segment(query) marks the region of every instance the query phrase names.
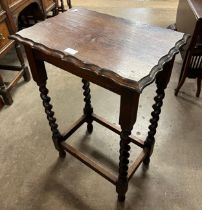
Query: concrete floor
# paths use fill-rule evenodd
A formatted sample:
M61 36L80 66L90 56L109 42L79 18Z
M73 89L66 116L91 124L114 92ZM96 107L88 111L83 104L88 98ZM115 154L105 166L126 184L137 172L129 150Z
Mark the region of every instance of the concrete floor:
M174 97L174 89L177 84L182 60L177 56L171 80L167 90L156 139L156 144L149 170L145 172L141 166L130 182L125 204L118 203L114 186L84 165L69 155L62 161L58 159L58 154L53 147L50 130L42 107L37 87L33 81L20 83L18 88L13 91L14 104L9 107L5 107L0 113L1 124L0 129L0 210L26 210L30 209L37 210L124 210L202 210L202 161L202 139L201 135L202 119L202 98L195 98L196 82L188 79L178 97ZM157 25L166 26L174 22L177 4L177 0L168 0L164 1L152 0L143 1L139 0L86 0L73 0L73 6L83 6L138 21ZM60 128L62 132L81 115L83 106L82 87L80 79L62 71L55 71L55 67L47 65L49 79L48 86ZM90 136L86 135L84 125L70 140L69 142L116 173L118 161L118 145L119 136L94 123L94 133ZM118 121L119 97L99 87L92 85L92 101L95 112L115 123ZM144 139L147 133L148 122L153 101L155 86L151 84L143 93L141 98L137 122L132 133ZM131 160L139 152L136 148L132 147ZM15 62L12 56L9 61Z

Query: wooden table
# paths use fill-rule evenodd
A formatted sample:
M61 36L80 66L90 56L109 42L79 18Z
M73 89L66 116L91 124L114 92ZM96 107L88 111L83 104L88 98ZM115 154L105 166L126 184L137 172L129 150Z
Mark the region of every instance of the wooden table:
M180 47L185 44L187 40L187 36L181 33L166 29L133 23L127 20L79 8L80 9L74 9L47 20L27 29L23 30L12 36L12 38L23 44L25 48L32 73L33 78L39 87L40 94L51 129L54 144L59 153L60 157L64 158L67 151L68 152L115 185L119 201L124 201L128 186L128 182L141 163L149 164L150 157L152 152L155 140L155 136L164 96L164 91L169 81L172 69L174 58ZM44 61L48 62L64 70L82 78L85 104L84 111L84 115L70 128L66 134L62 135L59 130L56 121L46 86L47 76ZM120 152L119 173L118 178L114 175L65 142L83 123L87 122L87 129L90 134L93 130L93 121L97 122L109 129L120 135ZM93 108L91 104L91 99L89 82L94 83L115 93L120 95L120 112L119 121L120 127L110 123L93 113ZM136 120L139 98L143 89L156 80L157 88L155 100L147 138L143 141L131 135L131 131ZM130 143L133 143L142 148L142 152L130 167L128 167L130 152Z

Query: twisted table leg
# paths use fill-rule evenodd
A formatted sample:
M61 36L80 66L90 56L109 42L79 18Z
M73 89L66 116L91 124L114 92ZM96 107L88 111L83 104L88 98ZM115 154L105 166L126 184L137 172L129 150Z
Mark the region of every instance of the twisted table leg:
M66 155L66 153L62 148L60 144L61 140L62 142L62 137L58 129L58 124L56 122L56 118L54 116L54 112L52 111L52 107L51 102L50 104L51 99L48 95L48 89L46 87L46 83L44 83L39 85L40 96L43 102L43 105L45 109L45 114L46 112L47 117L52 133L52 137L55 147L59 152L59 156L62 158L64 158Z
M159 117L161 112L161 108L163 104L163 99L165 96L165 94L164 89L160 89L158 88L156 92L157 94L154 98L155 103L154 104L152 107L153 107L153 112L151 114L152 118L150 119L150 123L149 130L147 138L145 142L145 147L149 149L149 155L145 158L144 162L147 166L148 165L150 161L150 157L153 151L153 149L155 142L155 138L156 130L158 126Z
M89 81L88 81L84 79L82 79L83 84L83 88L84 92L83 91L85 105L84 110L83 109L85 116L86 114L87 129L89 133L92 133L93 129L92 121L93 121L92 117L93 109L91 105L91 100L90 89L90 85Z
M64 4L63 0L60 0L60 4L62 4L60 6L63 13L65 10Z
M118 194L118 200L121 201L121 202L125 200L125 195L127 191L128 187L128 168L130 153L130 147L129 143L130 143L129 137L131 134L132 129L134 124L136 120L138 107L139 99L139 94L137 93L129 92L125 92L121 97L120 111L119 122L120 125L122 130L120 136L121 140L120 141L120 145L119 168L119 172L118 179L116 185L116 190Z
M130 146L129 144L130 142L128 138L130 136L131 132L130 130L123 130L121 133L120 138L121 136L120 147L120 151L119 149L120 154L119 161L119 173L118 182L116 190L118 194L118 200L120 201L124 201L125 199L125 195L127 191L128 187L128 177L127 179L128 171L129 158L130 154L129 152L130 150Z
M155 103L154 104L152 107L153 107L153 112L151 113L152 117L150 120L150 123L148 135L145 141L145 149L149 150L148 151L148 154L144 160L143 163L146 165L148 165L150 161L150 157L152 154L155 142L155 138L156 130L158 126L159 117L161 112L161 108L163 104L163 100L165 96L165 89L167 88L168 82L169 82L173 66L174 60L173 58L169 63L165 64L164 67L163 71L159 72L159 73L156 78L156 82L157 88L156 92L157 94L154 98Z

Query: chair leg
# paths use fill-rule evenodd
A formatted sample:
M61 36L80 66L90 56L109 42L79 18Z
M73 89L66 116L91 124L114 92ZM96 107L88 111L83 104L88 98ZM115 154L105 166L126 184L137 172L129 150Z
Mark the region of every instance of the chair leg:
M67 4L70 10L72 7L71 0L67 0Z
M191 60L191 56L189 52L187 52L184 59L180 75L178 85L176 89L175 90L175 96L177 96L180 89L184 83L188 74L189 69Z
M21 66L24 72L23 75L24 80L28 82L29 80L30 82L30 74L28 68L25 64L24 59L23 57L21 48L20 44L16 42L15 47L18 59L19 59Z
M200 96L201 88L201 84L202 78L200 77L198 77L197 80L197 88L196 97L199 97Z
M13 102L10 92L11 91L8 91L3 81L3 79L0 74L0 95L1 95L3 99L5 104L7 105L11 105Z
M63 0L60 0L60 5L62 6L60 6L63 13L65 10L64 4Z
M3 100L0 96L0 110L3 108L4 104Z
M177 88L175 90L175 96L177 96L181 87L182 87L185 81L188 74L189 69L189 65L190 59L191 58L187 59L185 66L183 65L181 73L179 82Z
M180 73L179 81L178 79L178 84L179 84L182 78L183 74L183 66Z

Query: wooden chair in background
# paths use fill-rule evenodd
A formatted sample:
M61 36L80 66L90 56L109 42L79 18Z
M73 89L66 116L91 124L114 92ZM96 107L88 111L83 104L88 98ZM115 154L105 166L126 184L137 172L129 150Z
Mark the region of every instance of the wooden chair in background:
M63 12L66 11L64 6L64 2L65 1L61 0L60 1L59 11ZM67 4L70 10L72 7L71 0L67 0Z
M1 75L0 76L0 97L2 97L5 104L7 105L11 105L13 101L11 96L10 91L23 76L25 81L29 81L30 80L30 76L28 68L25 64L23 56L20 45L12 40L9 40L8 37L10 34L14 34L17 30L13 21L11 14L7 11L6 10L6 5L2 0L0 3L0 58L4 57L12 47L15 47L17 55L18 58L20 62L20 66L0 65L0 70L18 71L17 75L12 78L12 80L8 82L4 82L4 81Z
M3 107L4 105L4 103L1 97L0 98L0 112Z
M188 45L184 47L181 51L182 59L183 59L183 63L180 76L178 85L175 91L175 95L177 96L179 92L180 89L184 83L187 77L197 79L197 87L196 96L199 97L200 95L201 90L202 70L202 1L200 0L179 0L179 5L178 5L176 21L175 27L171 27L174 29L181 32L182 32L193 35Z
M17 56L20 62L20 66L0 65L0 70L18 71L18 74L11 79L13 80L6 82L4 80L3 75L0 74L0 98L2 102L2 98L6 105L11 105L13 101L10 92L11 90L23 76L25 81L30 81L30 75L27 67L24 61L22 52L19 44L16 44L13 40L9 40L8 36L15 33L19 30L33 25L39 21L49 17L49 13L51 12L55 15L57 15L59 11L64 12L65 10L64 4L63 0L60 0L61 4L58 7L58 0L18 0L20 1L14 0L9 1L5 0L1 0L0 5L0 58L3 58L14 45L16 50ZM67 0L67 4L70 9L72 7L71 0Z

